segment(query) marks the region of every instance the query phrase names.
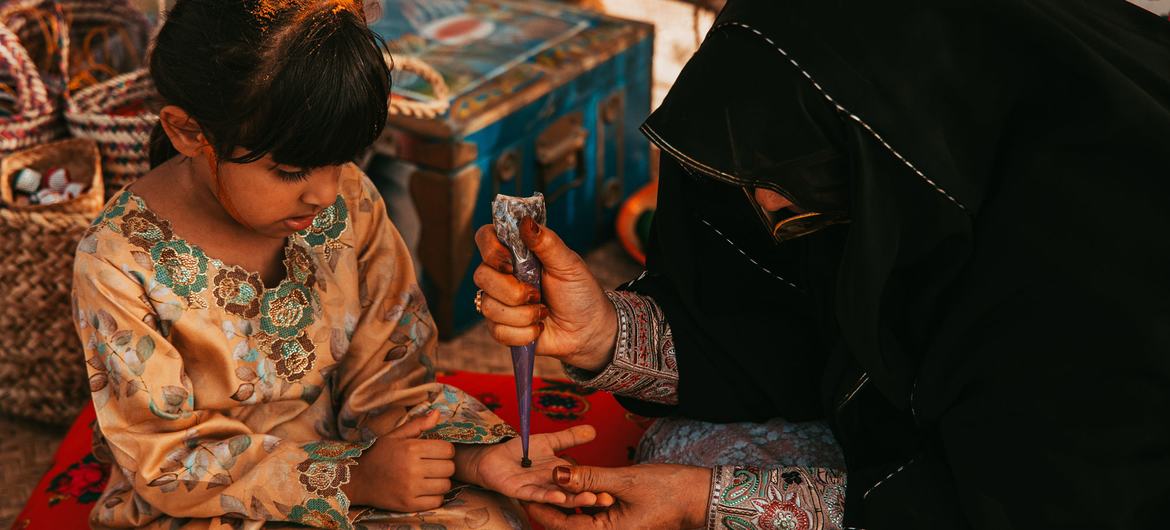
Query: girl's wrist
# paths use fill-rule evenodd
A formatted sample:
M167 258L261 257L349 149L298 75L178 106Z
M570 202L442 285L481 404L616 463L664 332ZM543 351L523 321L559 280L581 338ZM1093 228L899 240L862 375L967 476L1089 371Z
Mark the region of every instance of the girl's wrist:
M479 474L479 464L482 459L483 450L491 446L464 444L455 444L455 456L453 460L455 465L455 475L451 478L463 483L483 487L483 481Z
M350 480L346 483L341 485L340 489L349 501L351 505L360 506L369 506L369 499L366 498L366 492L364 474L361 470L362 468L362 461L360 456L356 464L350 467Z

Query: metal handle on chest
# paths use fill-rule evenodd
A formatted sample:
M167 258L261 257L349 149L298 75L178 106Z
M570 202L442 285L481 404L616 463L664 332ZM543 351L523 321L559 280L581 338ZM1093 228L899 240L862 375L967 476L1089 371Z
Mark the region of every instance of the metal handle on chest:
M544 190L547 204L553 202L570 190L581 186L585 180L583 153L589 132L583 126L583 118L580 111L566 115L554 122L536 138L536 160L538 164L539 181L540 189ZM548 187L556 177L571 169L575 169L575 174L571 180L554 190L549 190Z

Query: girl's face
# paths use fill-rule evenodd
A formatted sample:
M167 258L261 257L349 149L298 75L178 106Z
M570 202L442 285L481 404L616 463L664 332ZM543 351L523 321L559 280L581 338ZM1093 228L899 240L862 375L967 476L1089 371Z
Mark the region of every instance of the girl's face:
M307 169L278 165L267 156L259 160L246 164L221 163L218 168L221 191L220 202L231 202L223 206L238 221L254 231L266 236L282 238L309 227L316 215L336 201L341 170L341 166L329 166Z
M219 184L218 199L224 210L240 224L264 236L282 238L309 227L315 216L336 201L342 165L334 165L310 169L293 167L278 164L269 156L244 164L221 162L216 164L207 140L197 123L181 108L168 105L159 111L160 122L172 144L179 153L187 158L193 175L216 194L216 180ZM237 148L231 155L238 158L248 153L244 148ZM211 171L218 164L218 179Z

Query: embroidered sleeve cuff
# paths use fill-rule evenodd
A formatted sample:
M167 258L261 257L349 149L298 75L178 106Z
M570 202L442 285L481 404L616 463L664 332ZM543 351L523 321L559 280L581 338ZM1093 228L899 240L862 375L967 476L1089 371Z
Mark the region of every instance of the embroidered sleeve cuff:
M506 423L501 422L495 423L484 423L469 421L450 420L441 422L431 429L423 432L419 437L423 439L441 440L453 443L464 444L489 445L499 443L518 436L517 431Z
M495 444L517 436L516 430L493 413L476 399L457 388L443 384L442 391L429 406L429 410L440 410L442 418L438 424L420 435L421 439L434 439L463 444Z
M343 522L351 522L360 510L351 511L350 501L342 490L343 486L349 483L351 478L351 468L355 466L362 453L373 445L374 441L354 442L334 440L326 440L309 443L299 448L305 452L306 458L296 467L300 483L307 493L317 496L300 505L292 507L288 514L288 520L300 523L322 519L329 519L344 528Z
M618 331L613 360L601 373L593 373L566 365L565 369L570 378L579 384L648 402L672 405L677 403L678 371L672 332L661 310L650 297L623 291L607 291L607 295L616 310L618 318Z
M819 468L785 467L763 468L756 467L716 466L712 472L711 496L709 501L706 526L707 530L746 528L796 528L814 530L842 530L844 510L845 473Z

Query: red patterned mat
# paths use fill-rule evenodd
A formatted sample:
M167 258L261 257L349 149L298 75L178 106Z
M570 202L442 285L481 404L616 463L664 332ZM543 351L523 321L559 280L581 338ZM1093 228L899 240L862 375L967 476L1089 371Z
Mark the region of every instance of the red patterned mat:
M567 450L563 456L579 463L604 466L631 465L635 448L646 425L645 419L627 413L610 394L582 388L564 381L537 379L534 385L532 433L551 432L579 424L590 424L597 428L598 437L593 443ZM55 455L53 466L43 477L21 513L14 522L13 529L44 530L83 529L88 527L87 519L91 508L103 490L108 476L108 468L95 460L91 452L91 435L95 414L92 406L87 406L75 422ZM457 387L476 397L512 425L518 425L517 401L512 376L454 372L438 376L440 381Z

